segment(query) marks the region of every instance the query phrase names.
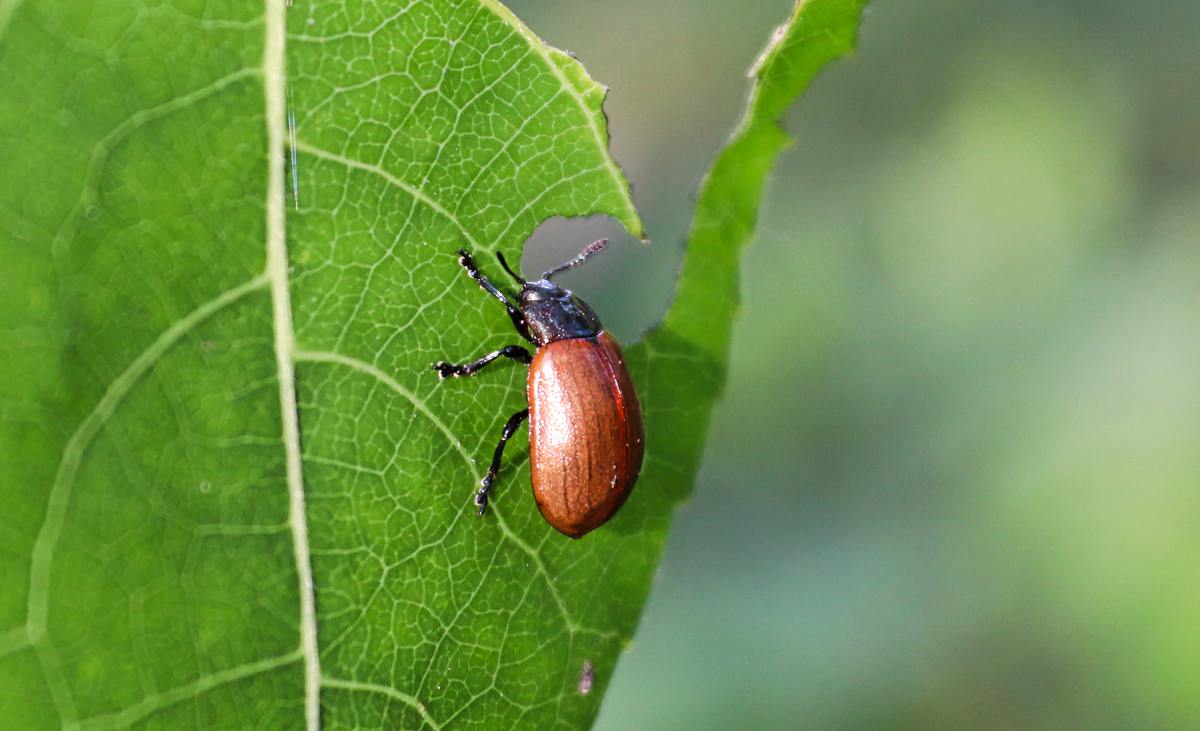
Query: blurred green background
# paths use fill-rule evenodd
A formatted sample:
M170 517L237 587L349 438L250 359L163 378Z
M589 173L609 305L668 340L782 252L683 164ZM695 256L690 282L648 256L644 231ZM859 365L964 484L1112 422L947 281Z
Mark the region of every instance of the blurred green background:
M867 13L857 56L824 73L787 123L796 140L771 184L757 242L746 256L743 307L728 385L693 499L680 513L637 640L618 668L598 729L1197 729L1200 719L1200 4L1185 0L915 0L877 3ZM698 180L739 114L749 63L791 6L790 0L610 0L605 3L511 0L512 8L549 42L578 53L594 76L613 87L608 104L615 153L631 178L654 243L648 249L629 240L570 280L627 339L657 318L666 303ZM548 223L525 255L529 271L561 259L608 222Z

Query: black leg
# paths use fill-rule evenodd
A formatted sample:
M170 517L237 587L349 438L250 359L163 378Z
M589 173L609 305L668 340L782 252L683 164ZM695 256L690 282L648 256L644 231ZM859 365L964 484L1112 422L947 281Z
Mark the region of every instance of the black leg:
M486 510L490 490L499 470L503 452L507 442L529 416L529 410L525 409L511 416L505 425L499 442L494 452L490 467L481 482L481 488L476 492L475 503L478 508L477 515L482 516Z
M465 364L457 365L442 361L434 363L432 367L438 372L440 380L449 377L460 377L471 376L488 364L501 357L506 357L525 364L531 363L532 357L529 351L520 346L510 345L487 354L476 360Z
M530 342L534 342L528 331L525 319L517 306L511 302L507 296L486 278L479 269L471 256L464 250L459 249L458 254L459 262L475 282L485 291L504 305L508 315L517 331L522 337Z

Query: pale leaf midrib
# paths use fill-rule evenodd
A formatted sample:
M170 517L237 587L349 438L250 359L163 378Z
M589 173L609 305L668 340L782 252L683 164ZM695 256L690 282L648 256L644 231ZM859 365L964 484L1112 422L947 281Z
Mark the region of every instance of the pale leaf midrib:
M286 7L283 0L266 0L263 70L268 166L266 221L266 273L271 293L274 342L277 365L281 421L289 502L289 522L292 533L300 602L300 650L304 667L304 712L307 731L318 731L320 727L320 669L315 602L315 584L313 579L302 472L298 409L295 387L294 362L295 340L289 291L285 209L286 71Z

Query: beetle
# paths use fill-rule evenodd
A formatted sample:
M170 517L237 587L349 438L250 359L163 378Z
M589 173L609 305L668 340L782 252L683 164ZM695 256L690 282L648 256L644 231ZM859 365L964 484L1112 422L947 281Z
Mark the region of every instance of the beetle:
M488 279L465 250L458 250L458 261L475 283L504 306L518 334L535 346L535 354L520 345L510 345L463 364L433 363L440 379L471 376L497 359L508 358L529 366L526 388L528 407L511 416L505 424L488 469L474 498L479 517L485 513L506 445L527 418L530 423L530 462L532 489L539 510L550 525L568 537L579 538L609 520L629 497L641 468L644 451L644 431L641 408L619 344L584 300L551 281L556 275L579 266L606 247L606 238L588 245L578 256L542 274L539 280L528 281L510 267L501 252L497 254L501 267L521 286L515 302Z

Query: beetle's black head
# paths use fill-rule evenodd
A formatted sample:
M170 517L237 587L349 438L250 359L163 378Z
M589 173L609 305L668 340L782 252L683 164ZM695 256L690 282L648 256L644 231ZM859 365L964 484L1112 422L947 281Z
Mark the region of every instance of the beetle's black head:
M548 279L544 279L524 283L519 296L519 306L531 336L542 346L558 340L596 336L603 328L597 316L585 302L570 291L555 284Z
M508 265L501 253L499 256L502 266L521 286L519 297L519 307L530 334L538 344L543 346L557 340L596 336L602 329L602 325L593 311L582 299L551 281L556 274L578 266L605 248L607 240L601 239L586 247L577 257L544 273L541 279L530 282L524 279Z

